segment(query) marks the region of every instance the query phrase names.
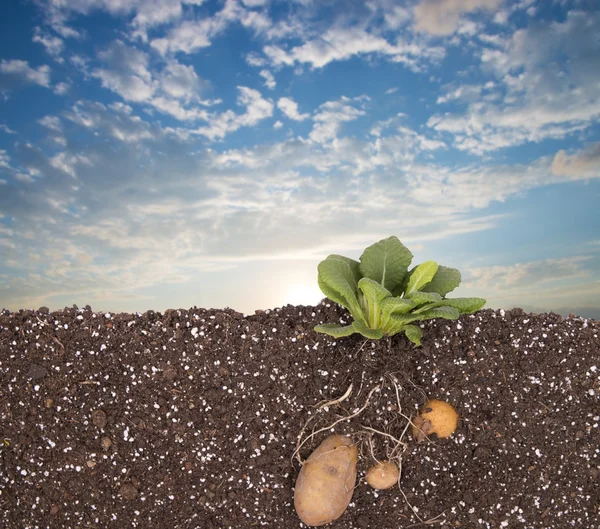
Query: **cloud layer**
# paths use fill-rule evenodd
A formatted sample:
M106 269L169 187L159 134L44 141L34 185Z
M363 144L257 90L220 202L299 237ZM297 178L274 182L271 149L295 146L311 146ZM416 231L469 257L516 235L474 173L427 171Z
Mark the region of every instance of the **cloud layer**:
M283 293L287 276L311 278L317 261L328 253L356 253L375 240L394 233L437 258L444 241L480 241L490 232L512 253L512 233L520 231L519 221L535 226L538 219L527 216L527 197L557 187L581 202L597 193L600 174L600 11L581 2L560 2L560 17L530 0L422 0L404 5L388 0L277 3L260 0L154 0L51 0L36 7L36 25L31 27L31 49L21 56L0 56L0 103L5 105L0 131L0 298L15 307L59 303L73 298L148 305L171 289L229 292L226 304L243 301L241 292L250 292L250 271L265 284L275 277ZM504 260L452 245L449 260L469 260L465 287L505 305L529 297L542 306L566 307L569 289L577 293L580 307L594 305L583 284L596 293L599 271L597 236L579 224L568 251L549 242L543 254L533 257L517 253ZM90 27L98 14L114 25L100 37ZM559 215L566 205L551 203L544 212ZM28 121L16 115L11 104L21 108ZM600 220L590 208L591 221Z

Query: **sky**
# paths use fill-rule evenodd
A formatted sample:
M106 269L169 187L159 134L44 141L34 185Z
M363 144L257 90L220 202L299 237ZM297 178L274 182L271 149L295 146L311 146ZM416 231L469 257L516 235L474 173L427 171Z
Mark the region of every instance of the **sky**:
M364 247L394 234L414 253L413 265L428 260L460 269L464 282L452 295L485 297L490 308L522 307L525 311L571 313L600 320L600 4L595 0L4 0L0 7L0 307L11 309L91 305L94 310L128 312L193 307L230 308L247 313L281 306L314 304L324 297L317 287L317 263L333 252L358 259Z

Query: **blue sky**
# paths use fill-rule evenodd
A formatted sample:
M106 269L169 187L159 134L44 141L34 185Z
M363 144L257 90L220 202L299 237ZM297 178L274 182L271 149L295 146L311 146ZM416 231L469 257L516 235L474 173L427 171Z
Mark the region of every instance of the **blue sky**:
M415 263L431 259L461 269L464 282L455 294L487 297L488 306L600 316L600 7L596 0L337 0L10 0L0 7L0 305L10 309L91 305L97 310L138 311L185 307L230 307L248 313L289 303L312 304L322 297L316 283L316 265L330 252L357 258L366 245L396 234L415 254Z

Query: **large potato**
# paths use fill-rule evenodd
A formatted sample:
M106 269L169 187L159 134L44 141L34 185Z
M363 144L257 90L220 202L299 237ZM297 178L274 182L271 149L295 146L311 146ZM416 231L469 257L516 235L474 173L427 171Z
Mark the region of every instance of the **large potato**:
M332 435L327 438L317 447L306 461L301 469L296 482L294 501L295 508L302 521L309 526L322 526L340 517L346 509L351 500L356 482L358 453L356 447L348 436Z

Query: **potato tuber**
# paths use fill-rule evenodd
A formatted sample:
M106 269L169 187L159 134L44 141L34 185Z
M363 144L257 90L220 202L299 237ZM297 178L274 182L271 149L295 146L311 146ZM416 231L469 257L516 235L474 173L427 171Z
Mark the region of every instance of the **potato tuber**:
M302 466L296 482L294 498L294 506L301 520L309 526L322 526L338 518L344 513L352 498L356 480L358 452L356 447L349 437L338 435L331 435L322 442L313 452Z
M399 470L395 463L391 461L383 461L369 468L366 473L366 481L372 488L382 490L393 487L398 482L399 476Z
M413 436L417 442L420 442L430 435L435 434L439 438L444 438L448 437L456 430L458 423L458 414L454 408L448 403L440 400L432 399L425 404L418 415L413 422Z

